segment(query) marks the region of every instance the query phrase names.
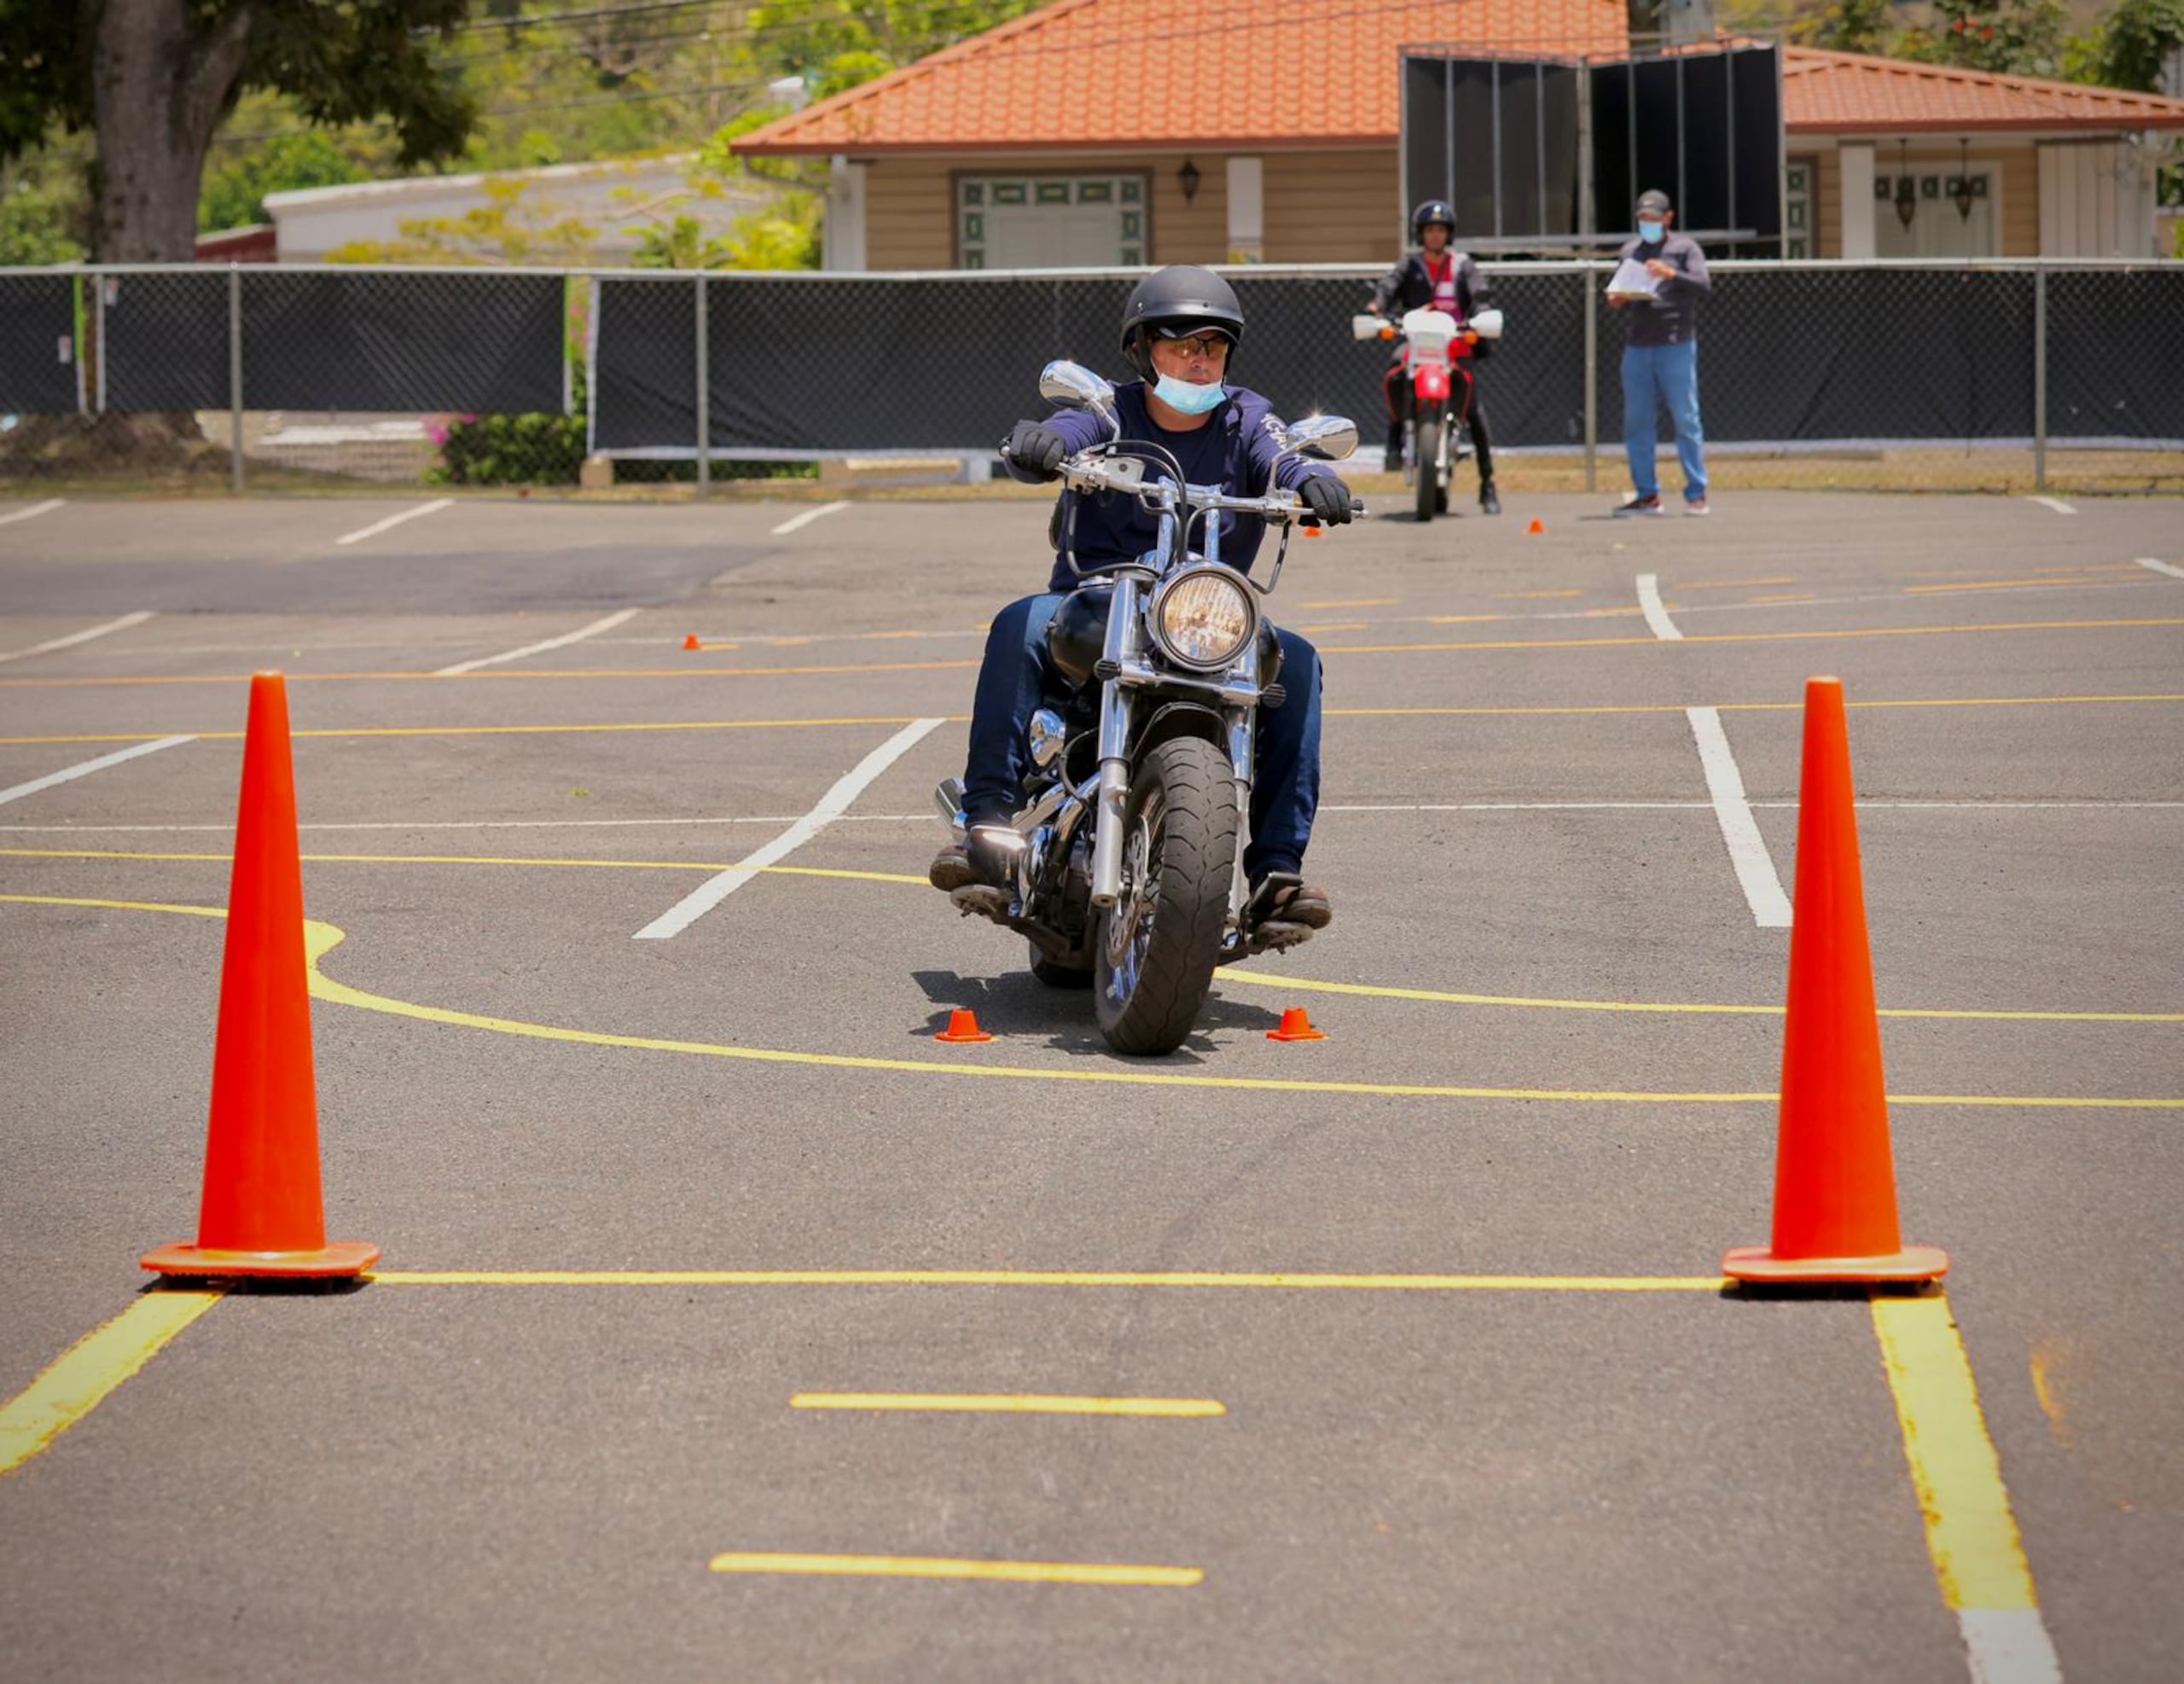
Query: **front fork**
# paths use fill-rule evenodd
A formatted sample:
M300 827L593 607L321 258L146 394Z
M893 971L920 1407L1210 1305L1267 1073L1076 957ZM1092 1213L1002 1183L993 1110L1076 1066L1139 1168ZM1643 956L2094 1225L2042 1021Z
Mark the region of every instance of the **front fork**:
M1113 908L1120 899L1126 802L1129 790L1129 749L1132 714L1131 698L1118 677L1121 666L1137 653L1140 585L1134 575L1118 574L1108 617L1102 666L1110 673L1102 684L1098 729L1099 783L1095 801L1094 845L1090 880L1090 903L1096 909Z

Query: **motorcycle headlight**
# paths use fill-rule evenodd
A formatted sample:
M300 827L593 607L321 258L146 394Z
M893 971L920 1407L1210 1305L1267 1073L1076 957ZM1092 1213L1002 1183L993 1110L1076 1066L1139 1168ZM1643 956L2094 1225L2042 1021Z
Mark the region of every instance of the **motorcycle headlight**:
M1228 667L1239 657L1256 633L1258 616L1247 587L1223 567L1205 567L1177 573L1162 586L1153 601L1150 622L1162 648L1178 663L1203 671Z

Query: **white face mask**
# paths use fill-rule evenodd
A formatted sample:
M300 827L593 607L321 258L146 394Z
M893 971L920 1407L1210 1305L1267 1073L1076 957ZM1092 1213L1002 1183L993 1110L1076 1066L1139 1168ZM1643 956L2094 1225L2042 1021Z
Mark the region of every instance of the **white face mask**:
M1154 387L1154 395L1171 408L1185 415L1196 415L1209 413L1225 399L1225 387L1218 381L1200 385L1164 374L1159 375Z

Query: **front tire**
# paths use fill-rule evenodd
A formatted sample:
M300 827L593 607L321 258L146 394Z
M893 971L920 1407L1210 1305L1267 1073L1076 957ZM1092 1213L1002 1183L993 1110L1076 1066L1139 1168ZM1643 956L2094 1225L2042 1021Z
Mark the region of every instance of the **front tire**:
M1180 1046L1194 1026L1218 962L1235 859L1239 817L1235 781L1226 753L1202 738L1177 737L1157 746L1139 765L1126 809L1123 894L1116 907L1102 910L1096 926L1094 984L1099 1024L1104 1037L1118 1053L1162 1055Z
M1440 456L1443 421L1439 414L1420 415L1416 430L1416 518L1421 522L1430 522L1437 510L1437 499L1441 485Z

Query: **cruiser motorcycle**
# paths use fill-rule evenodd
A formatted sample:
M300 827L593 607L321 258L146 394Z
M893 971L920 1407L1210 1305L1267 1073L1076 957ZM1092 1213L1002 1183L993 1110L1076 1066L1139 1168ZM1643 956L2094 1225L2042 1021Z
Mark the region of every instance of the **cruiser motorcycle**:
M1003 910L992 890L959 889L953 898L966 914L979 910L1028 938L1032 973L1051 986L1091 989L1104 1039L1125 1054L1165 1054L1187 1038L1221 962L1297 944L1312 933L1302 925L1242 920L1250 888L1244 874L1258 709L1283 706L1279 643L1259 605L1278 584L1292 526L1310 518L1295 492L1271 485L1257 498L1184 483L1179 464L1157 444L1121 439L1112 386L1077 364L1056 361L1043 370L1039 390L1051 404L1092 411L1107 424L1111 438L1067 459L1061 477L1073 491L1131 496L1158 518L1157 543L1135 563L1085 577L1074 555L1074 500L1063 549L1081 582L1055 613L1046 636L1057 687L1031 719L1023 803L1012 821L1013 879ZM1258 516L1281 529L1281 544L1265 582L1222 560L1220 510ZM1357 428L1341 416L1310 416L1275 433L1280 456L1338 462L1355 451ZM936 789L936 802L960 844L967 833L961 782L950 778Z

